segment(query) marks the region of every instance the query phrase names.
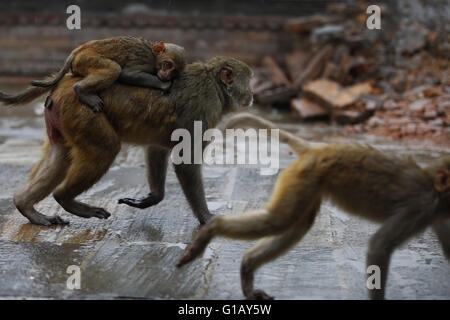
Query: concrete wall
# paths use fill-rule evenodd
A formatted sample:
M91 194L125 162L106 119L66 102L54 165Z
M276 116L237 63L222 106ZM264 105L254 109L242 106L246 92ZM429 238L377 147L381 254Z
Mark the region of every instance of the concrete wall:
M207 59L215 55L229 55L246 61L251 64L258 64L264 55L276 55L279 50L286 52L290 51L296 36L283 30L285 19L280 17L264 18L197 18L186 16L157 16L149 15L108 17L103 15L82 18L82 30L68 30L65 23L66 15L56 14L9 14L0 18L0 76L42 76L59 69L65 59L72 49L80 44L89 40L121 35L139 36L151 39L177 43L185 47L190 61Z

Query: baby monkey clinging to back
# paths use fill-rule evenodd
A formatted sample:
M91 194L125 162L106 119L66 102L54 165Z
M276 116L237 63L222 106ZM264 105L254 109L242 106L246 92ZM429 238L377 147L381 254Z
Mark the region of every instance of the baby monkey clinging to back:
M280 174L270 201L266 208L233 216L217 216L201 229L193 243L186 250L178 265L183 265L197 257L205 248L214 236L225 236L238 239L261 239L255 246L247 251L241 264L241 282L244 295L251 299L267 299L272 298L261 290L254 290L253 285L254 272L259 266L276 258L300 241L311 227L319 210L323 198L328 197L336 204L348 212L383 224L370 240L367 257L367 266L376 265L381 269L381 288L369 290L369 298L381 300L384 296L390 258L394 250L409 238L431 225L438 237L446 257L450 260L450 156L445 156L435 161L425 168L421 168L411 159L381 152L373 148L356 144L325 144L318 146L311 146L308 142L285 131L280 129L280 140L289 144L300 156L297 160ZM259 128L276 129L275 124L250 114L240 114L231 118L225 127L230 128L248 125Z
M165 91L170 88L172 79L178 76L185 68L184 48L174 44L161 42L153 42L142 38L128 37L115 37L106 39L90 41L78 47L72 51L61 70L50 80L41 80L31 81L32 86L46 87L55 86L70 69L74 75L85 77L75 84L74 88L81 102L87 105L97 112L102 111L103 101L96 93L109 87L117 80L123 83L138 86L160 89Z

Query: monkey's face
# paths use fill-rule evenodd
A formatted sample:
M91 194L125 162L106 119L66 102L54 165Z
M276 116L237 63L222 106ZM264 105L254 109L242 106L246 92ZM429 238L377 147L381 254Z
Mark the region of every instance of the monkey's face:
M169 81L179 76L184 70L186 65L185 58L185 53L184 48L174 44L168 43L164 45L164 51L156 53L156 61L157 75L160 80L165 81Z
M220 73L220 80L228 99L228 103L227 107L232 111L242 107L248 107L252 105L253 101L253 94L250 85L250 80L253 75L253 73L250 67L241 61L234 59L228 59L225 64L221 66Z
M169 59L167 59L160 62L159 63L157 69L158 69L157 74L158 78L163 81L169 81L178 76L179 75L179 71L176 65L173 60Z

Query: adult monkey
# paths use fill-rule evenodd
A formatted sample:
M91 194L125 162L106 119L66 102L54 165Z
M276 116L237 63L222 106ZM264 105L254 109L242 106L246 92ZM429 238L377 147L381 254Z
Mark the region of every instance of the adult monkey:
M58 216L46 216L35 210L34 205L52 192L55 199L65 210L80 217L89 218L94 217L105 219L111 215L102 208L90 206L75 200L76 196L88 189L106 173L119 151L122 142L147 146L147 159L148 177L151 193L143 199L123 199L119 201L135 207L145 208L158 203L163 199L166 171L170 150L177 143L171 140L171 133L178 128L189 129L192 137L194 121L201 121L203 130L214 127L224 113L234 110L242 106L250 106L253 98L249 85L253 72L246 64L236 59L224 57L216 57L205 63L196 63L189 65L179 78L175 79L169 95L161 95L159 90L115 84L99 94L107 107L104 114L95 113L88 107L79 102L73 90L73 84L81 79L68 74L57 84L46 103L45 115L48 138L45 142L43 156L33 169L27 184L14 195L14 202L19 211L34 224L47 225L69 223ZM212 216L207 207L202 180L201 165L195 164L175 164L175 171L192 210L201 224L209 220ZM12 104L20 104L28 102L45 93L49 89L31 87L22 93L15 96L0 94L0 101Z
M370 299L384 299L391 254L402 244L431 225L439 240L445 256L450 260L450 156L443 156L423 168L419 167L413 159L386 152L381 152L369 146L362 146L358 144L330 144L312 145L307 141L284 130L279 130L280 141L289 144L300 157L280 174L267 207L238 215L213 217L198 233L192 244L188 247L177 266L182 266L199 256L214 237L224 236L236 239L260 239L253 247L246 252L241 265L241 283L244 295L250 299L272 299L264 291L254 288L254 272L262 265L280 256L301 240L311 227L320 208L322 200L327 198L347 212L383 224L370 239L366 262L368 266L379 266L381 287L368 290ZM225 129L249 126L264 129L278 129L274 123L254 115L245 113L232 116L225 125Z

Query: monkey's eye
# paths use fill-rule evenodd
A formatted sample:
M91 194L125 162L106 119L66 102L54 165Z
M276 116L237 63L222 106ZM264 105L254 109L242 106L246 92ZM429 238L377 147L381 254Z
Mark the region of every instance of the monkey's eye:
M164 61L162 64L163 69L172 69L173 67L173 63L169 61Z

